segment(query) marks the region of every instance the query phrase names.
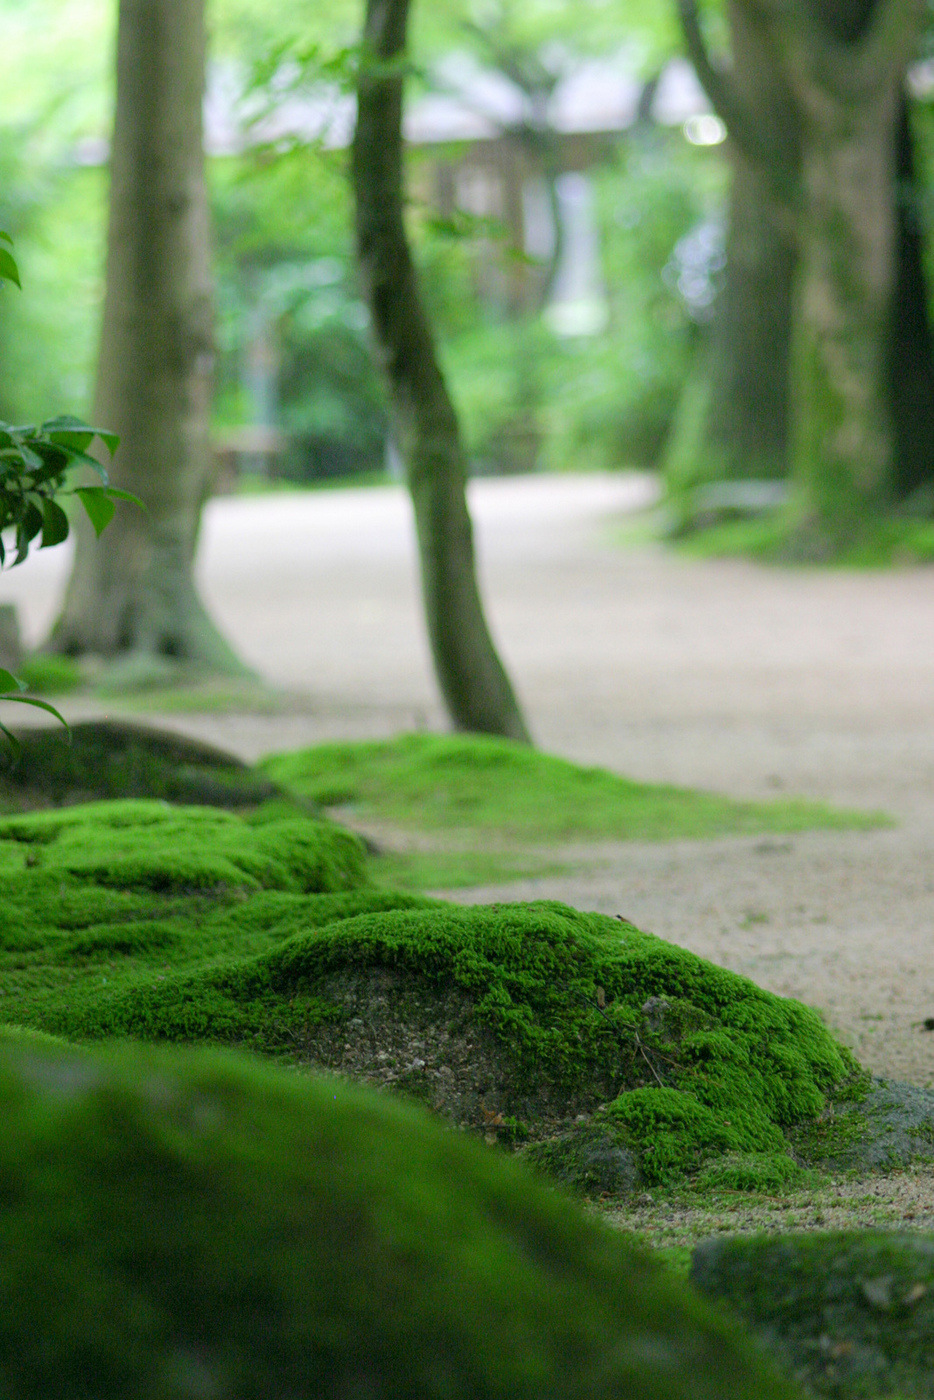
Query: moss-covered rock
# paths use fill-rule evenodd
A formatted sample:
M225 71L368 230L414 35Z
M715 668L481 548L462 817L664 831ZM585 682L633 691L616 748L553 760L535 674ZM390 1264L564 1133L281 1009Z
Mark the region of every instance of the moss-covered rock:
M57 728L22 727L14 730L18 745L0 750L0 805L12 810L69 805L98 799L160 798L179 803L210 804L225 808L249 807L281 795L281 789L269 777L249 767L232 754L174 732L157 730L143 724L107 719L74 723L67 732Z
M792 1235L718 1238L698 1246L692 1258L691 1281L703 1292L728 1304L813 1394L840 1397L897 1397L906 1400L934 1397L934 1237L890 1232L860 1231Z
M0 1041L0 1391L7 1400L193 1400L280 1396L370 1400L694 1400L791 1400L797 1392L737 1329L625 1239L586 1217L508 1162L402 1104L325 1079L312 1079L219 1053L110 1049L105 1053Z
M333 825L298 819L246 820L222 810L115 801L0 820L0 1006L5 1019L77 1040L115 1037L236 1044L408 1093L456 1123L513 1146L552 1140L545 1157L552 1168L566 1155L565 1179L607 1191L610 1178L658 1184L694 1174L725 1153L772 1158L772 1174L789 1168L785 1132L818 1114L858 1069L813 1012L618 920L550 903L463 907L413 899L369 886L360 841ZM594 1140L581 1158L580 1115L594 1115Z

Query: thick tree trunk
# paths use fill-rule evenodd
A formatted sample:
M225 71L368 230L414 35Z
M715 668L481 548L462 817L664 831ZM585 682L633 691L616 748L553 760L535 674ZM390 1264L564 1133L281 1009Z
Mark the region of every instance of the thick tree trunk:
M835 550L859 533L867 517L883 511L893 500L895 449L890 399L887 352L895 287L896 239L894 192L894 126L898 90L891 86L869 101L866 94L851 104L816 89L811 96L803 169L804 207L800 233L799 314L797 318L792 377L792 399L795 411L793 470L801 494L802 523Z
M711 100L729 127L728 155L732 171L727 217L726 268L701 369L707 380L702 409L694 412L692 429L679 434L676 459L670 460L673 503L683 494L684 527L690 528L693 511L691 488L709 481L782 478L788 467L788 380L796 249L792 202L799 175L800 153L797 113L768 27L758 13L733 0L727 5L731 55L729 70L717 69L709 59L702 38L694 0L682 0L680 11L689 52Z
M786 474L788 442L788 373L796 252L793 225L787 201L777 192L789 190L797 181L800 147L797 115L768 31L758 15L748 12L735 0L727 5L733 60L732 77L737 100L750 115L771 164L766 170L746 153L741 132L730 141L732 180L728 217L725 283L712 336L710 399L706 429L707 448L727 477L774 478Z
M731 131L735 169L727 279L719 323L714 327L709 410L696 431L698 474L732 475L734 463L754 463L762 476L783 442L799 495L796 525L820 550L839 548L868 517L923 487L934 476L934 355L913 196L912 152L903 77L919 24L918 0L729 1L733 66L726 71L713 65L703 44L695 0L678 0L689 51L709 95ZM757 382L763 411L757 422L755 406ZM794 275L798 283L793 305L789 295ZM781 420L792 412L790 432Z
M236 673L245 670L209 618L197 594L192 573L201 509L210 484L209 410L213 360L213 317L202 137L204 66L204 0L120 0L117 53L117 100L112 154L105 300L93 419L120 434L121 443L111 476L115 484L138 495L147 509L121 506L99 545L87 528L79 529L75 564L62 611L48 645L71 654L176 658L214 671Z
M896 499L898 474L891 350L897 306L899 247L897 208L898 135L902 114L904 72L917 42L923 11L921 0L803 0L792 5L766 0L802 125L802 167L799 221L799 273L792 367L793 475L796 488L796 526L804 546L833 553L859 537Z
M451 719L458 729L491 733L526 742L530 739L511 687L488 632L477 587L471 529L465 494L466 466L456 415L440 370L404 228L402 121L403 79L408 0L367 0L363 56L358 85L358 118L351 152L359 265L376 341L389 381L398 444L406 464L419 548L423 595L435 669Z

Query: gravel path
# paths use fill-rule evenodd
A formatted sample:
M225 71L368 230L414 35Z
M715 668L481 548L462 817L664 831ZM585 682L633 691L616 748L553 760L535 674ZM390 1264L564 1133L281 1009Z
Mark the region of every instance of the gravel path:
M647 544L621 548L614 536L653 490L644 476L609 475L476 481L470 486L483 582L492 624L540 745L645 780L705 787L752 799L787 792L891 813L896 829L651 846L605 845L593 851L586 873L469 892L469 899L550 897L614 913L820 1009L875 1074L934 1085L934 1035L922 1027L934 1013L931 954L934 925L934 572L929 568L874 572L768 570L738 561L689 561ZM269 680L299 692L294 715L176 717L164 721L252 758L265 751L333 738L379 736L413 725L443 726L423 636L409 511L401 488L214 500L207 511L200 569L204 595L241 653ZM5 575L3 599L17 602L28 639L38 638L52 616L68 555L56 549Z

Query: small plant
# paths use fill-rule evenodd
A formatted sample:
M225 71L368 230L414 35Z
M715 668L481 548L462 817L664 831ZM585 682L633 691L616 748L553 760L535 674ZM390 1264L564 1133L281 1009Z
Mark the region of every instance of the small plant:
M105 468L87 452L95 436L100 437L112 458L120 440L116 434L89 426L74 416L61 415L38 424L16 426L0 421L0 570L6 565L7 551L2 532L13 530L16 555L10 567L24 562L35 539L40 538L40 549L62 543L68 537L70 522L57 498L66 495L78 496L98 536L112 518L117 498L143 505L135 496L111 486ZM21 693L27 685L8 671L0 667L0 700L29 704L50 712L64 725L63 717L51 704ZM11 250L13 242L9 234L0 230L0 279L21 286L19 271ZM100 480L101 485L68 487L68 474L78 465L88 466ZM1 722L0 730L15 746L18 740Z

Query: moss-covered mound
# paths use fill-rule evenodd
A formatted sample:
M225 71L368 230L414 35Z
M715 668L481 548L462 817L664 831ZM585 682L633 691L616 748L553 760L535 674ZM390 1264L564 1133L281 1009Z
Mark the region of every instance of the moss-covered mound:
M618 920L549 903L464 907L422 901L369 886L360 841L332 824L278 818L276 807L248 818L206 808L174 808L160 802L116 802L0 820L0 1005L4 1019L76 1040L117 1037L243 1045L303 1066L325 1068L414 1095L457 1124L524 1148L536 1161L581 1188L621 1190L695 1174L726 1154L744 1154L770 1178L793 1171L785 1133L818 1115L858 1071L812 1011ZM596 1153L622 1166L615 1188L579 1163L585 1135L597 1136Z
M741 1333L619 1235L596 1224L501 1158L431 1122L416 1110L328 1080L313 1080L217 1053L109 1050L106 1054L0 1041L0 1181L0 1391L7 1400L181 1400L270 1396L403 1400L709 1400L775 1400L796 1395Z
M729 1304L762 1340L817 1395L856 1397L893 1397L909 1400L934 1397L934 1237L888 1232L859 1231L762 1237L719 1238L698 1246L692 1260L691 1279L700 1290Z
M353 804L360 812L403 827L425 831L466 829L516 840L546 842L603 839L660 840L833 827L874 826L886 821L880 814L845 812L820 803L781 798L767 803L743 802L704 792L638 783L599 768L587 768L506 740L486 736L415 733L380 742L329 744L266 757L258 766L280 785L326 807Z
M36 727L13 729L19 745L0 747L0 806L9 810L84 803L96 799L159 798L178 803L210 804L225 808L249 807L278 796L280 790L270 778L251 769L233 755L182 735L124 721L98 720L72 724L69 729Z

